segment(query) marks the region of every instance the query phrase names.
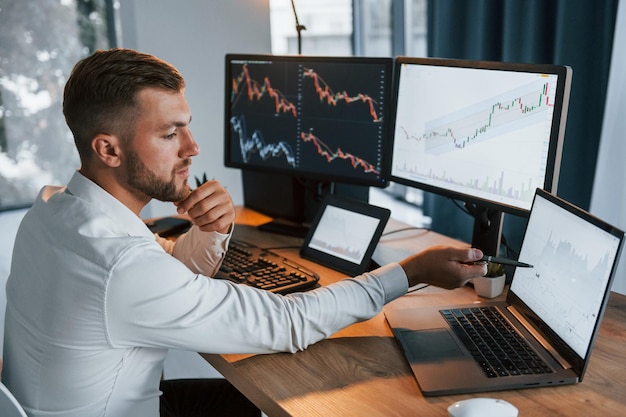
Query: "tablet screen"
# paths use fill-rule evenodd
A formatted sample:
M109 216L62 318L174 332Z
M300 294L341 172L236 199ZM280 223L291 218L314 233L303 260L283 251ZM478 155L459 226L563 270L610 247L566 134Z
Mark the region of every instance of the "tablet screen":
M329 196L322 205L301 249L301 256L346 273L354 275L364 272L370 264L372 254L379 240L390 214L389 210L362 202L340 198L335 196Z

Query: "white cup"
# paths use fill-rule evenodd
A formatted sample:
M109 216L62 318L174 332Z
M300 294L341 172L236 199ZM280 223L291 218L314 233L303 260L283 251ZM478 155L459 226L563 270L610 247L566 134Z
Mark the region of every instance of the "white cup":
M506 279L506 275L502 275L497 277L484 277L474 278L472 282L474 286L476 294L482 297L487 298L493 298L499 296L503 291Z
M486 398L473 398L456 402L449 406L447 410L449 417L518 417L518 409L514 406L506 401L500 399Z

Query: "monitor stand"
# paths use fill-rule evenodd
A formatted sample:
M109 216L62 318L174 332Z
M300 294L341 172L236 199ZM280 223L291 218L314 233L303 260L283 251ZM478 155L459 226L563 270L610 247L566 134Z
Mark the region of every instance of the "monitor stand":
M336 194L367 202L369 198L369 186L353 185L307 179L286 175L242 170L244 205L248 207L275 219L258 227L260 230L304 238L319 209L324 198L328 194Z
M304 200L305 192L304 185L298 182L295 178L288 176L262 172L257 172L242 170L242 174L244 205L249 208L264 214L275 219L258 227L261 230L292 236L304 237L308 230L305 225L305 211Z
M266 232L275 233L283 235L292 236L300 238L305 238L309 230L309 226L302 223L295 222L285 219L278 218L263 224L257 226L258 230Z
M504 213L498 210L492 209L477 205L466 204L466 208L474 218L474 223L472 239L472 246L482 250L485 255L498 256L501 243L502 228Z

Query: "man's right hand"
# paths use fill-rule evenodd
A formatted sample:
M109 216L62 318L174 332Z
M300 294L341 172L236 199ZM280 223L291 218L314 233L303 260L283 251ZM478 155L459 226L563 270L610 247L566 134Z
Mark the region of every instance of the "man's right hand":
M459 248L444 246L434 246L407 258L400 262L409 280L409 287L422 283L432 285L446 289L460 288L473 278L485 276L487 267L485 263L474 263L481 260L483 254L481 250L474 248Z

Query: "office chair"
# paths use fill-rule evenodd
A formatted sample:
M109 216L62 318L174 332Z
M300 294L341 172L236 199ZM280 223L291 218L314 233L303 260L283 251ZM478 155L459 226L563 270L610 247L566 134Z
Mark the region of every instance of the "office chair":
M4 384L0 382L0 416L5 417L27 417L26 413L12 394Z

